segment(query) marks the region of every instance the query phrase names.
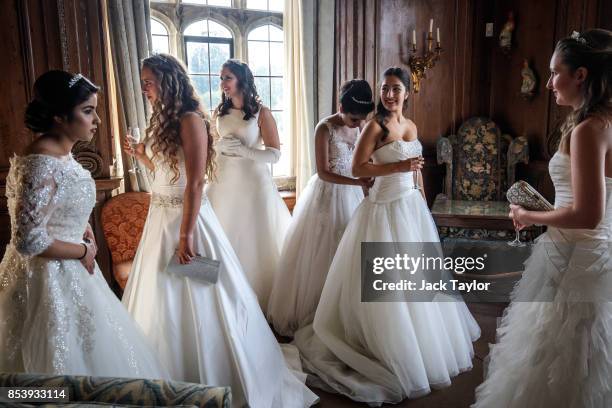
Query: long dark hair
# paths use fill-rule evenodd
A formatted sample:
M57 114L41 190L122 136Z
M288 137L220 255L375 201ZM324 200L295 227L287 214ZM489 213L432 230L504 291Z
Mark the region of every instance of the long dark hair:
M368 82L363 79L352 79L342 84L340 91L339 101L343 111L346 113L350 113L358 115L366 115L374 110L374 103L372 100L372 90Z
M27 106L25 113L24 122L26 127L36 133L41 133L50 131L54 125L54 118L59 117L66 118L70 122L73 118L73 112L75 107L84 102L94 94L98 92L100 88L92 83L91 81L81 74L74 74L60 70L51 70L38 77L34 84L34 98Z
M178 150L182 143L180 136L180 121L183 114L190 112L196 112L203 118L208 136L206 172L206 177L211 181L214 176L214 160L215 154L208 116L201 106L200 101L183 64L171 55L165 54L157 54L142 60L142 66L151 70L158 81L159 87L158 91L159 96L153 105L153 113L146 131L147 138L151 137L153 142L151 147L154 155L160 154L173 173L172 183L180 177L179 170Z
M570 114L561 129L562 135L559 150L569 154L571 133L576 126L589 117L596 117L604 121L608 127L612 121L612 32L601 29L593 29L580 33L575 33L569 37L561 40L556 44L555 52L563 64L569 67L570 72L574 73L578 68L583 67L587 69L587 75L583 83L584 99L582 106Z
M242 92L244 100L244 105L242 109L244 113L243 120L249 120L258 112L261 106L261 99L257 91L252 72L247 64L237 59L229 59L222 65L222 69L227 67L234 75L238 82L238 89ZM231 99L226 97L222 91L220 104L216 107L215 114L219 117L228 114L229 109L233 107Z
M383 72L382 79L383 79L389 76L394 76L400 79L406 90L406 93L409 94L411 89L411 77L410 73L407 69L399 67L389 67ZM390 112L385 108L379 94L379 100L376 107L375 118L376 122L380 125L383 131L382 141L384 141L388 135L389 131L385 124L385 119L389 116ZM402 113L406 113L408 105L406 101L403 101Z

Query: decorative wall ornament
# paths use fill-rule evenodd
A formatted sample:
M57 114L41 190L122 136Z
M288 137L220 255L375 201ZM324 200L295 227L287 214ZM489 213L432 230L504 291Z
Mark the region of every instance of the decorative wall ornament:
M95 178L102 176L104 162L101 156L95 149L95 143L93 139L89 142L79 142L74 145L72 152L76 161L91 173L92 177Z
M523 67L521 71L521 75L522 79L521 88L520 92L522 97L528 100L531 100L535 94L536 89L537 85L537 79L534 71L530 68L528 59L523 59Z
M427 38L427 48L421 57L417 56L416 34L416 30L413 30L412 35L412 51L409 56L407 63L411 70L411 76L413 87L413 92L418 93L420 89L420 83L423 78L426 78L426 70L434 67L436 62L439 58L442 51L440 40L440 31L439 27L437 28L436 45L435 50L433 47L433 19L430 19L430 23Z
M512 38L513 32L515 28L514 14L511 10L508 14L508 19L504 25L501 31L499 38L499 43L502 50L505 54L509 54L511 50L512 44Z

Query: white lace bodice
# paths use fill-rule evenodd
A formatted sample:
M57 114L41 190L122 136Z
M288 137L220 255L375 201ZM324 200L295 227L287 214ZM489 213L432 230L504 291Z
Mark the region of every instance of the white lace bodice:
M219 137L226 137L231 135L239 139L245 147L253 148L263 144L258 123L258 119L260 110L251 118L247 121L244 120L244 112L240 109L229 109L228 114L215 118L215 124Z
M571 179L571 163L570 156L557 151L551 159L549 163L549 172L555 188L555 208L572 206L574 200ZM606 196L606 207L603 219L594 230L563 230L569 233L585 238L596 239L612 239L612 178L606 177L605 181L606 187L605 198Z
M56 239L71 242L81 242L89 216L95 204L95 185L90 173L71 157L61 159L46 155L34 154L22 157L14 156L10 161L11 166L7 178L6 193L11 223L11 242L21 254L36 255L42 252Z
M352 159L355 147L355 144L347 143L339 134L339 127L332 124L327 120L323 122L327 127L330 135L329 140L328 158L329 170L337 174L347 177L352 177ZM359 131L359 127L352 130L356 133L355 142L356 142Z

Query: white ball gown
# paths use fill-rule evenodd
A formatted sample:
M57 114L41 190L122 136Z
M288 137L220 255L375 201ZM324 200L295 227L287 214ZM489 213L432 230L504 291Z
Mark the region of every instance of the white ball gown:
M295 330L312 322L328 271L339 242L352 215L364 196L361 186L337 184L324 181L313 175L294 208L293 217L283 248L279 270L275 280L268 307L268 319L278 333L287 336L292 336ZM340 135L345 132L354 133L355 141L359 133L359 128L340 127L324 121L329 130L329 141L328 158L330 171L343 176L351 177L351 163L354 145L346 142Z
M472 368L473 342L480 336L480 329L463 302L361 302L361 242L439 242L436 228L425 201L414 185L412 172L377 177L368 197L361 203L347 227L332 263L314 319L314 323L296 332L294 341L303 356L304 367L317 376L319 385L371 405L400 402L405 398L415 398L429 393L431 388L439 388L451 385L450 378ZM408 142L399 140L388 143L375 151L372 156L375 164L395 162L420 155L422 148L418 140Z
M171 378L181 381L231 387L233 407L248 405L255 408L280 407L304 407L312 405L318 398L304 384L304 376L289 369L280 347L271 331L235 254L204 194L194 230L194 249L197 254L222 261L217 284L212 284L170 274L164 271L178 246L183 209L183 198L186 182L183 152L179 149L179 180L172 184L172 171L160 160L156 159L150 208L143 233L124 294L123 302L153 344L161 361L169 368ZM147 153L152 158L150 143L146 143Z
M604 217L594 230L549 228L546 233L539 237L525 266L524 274L512 294L513 301L505 312L497 332L498 342L492 346L486 381L477 388L475 407L495 407L503 408L518 407L543 408L547 407L598 408L612 407L612 291L612 178L605 178L606 206ZM568 155L558 152L550 160L549 171L555 187L555 207L567 207L573 204L570 159Z
M109 287L97 265L91 276L78 259L51 259L38 256L56 239L73 243L81 243L96 197L95 184L89 173L70 156L60 158L39 154L11 158L6 188L11 225L11 238L0 267L0 372L17 372L118 377L167 378L167 373L159 363L140 330Z
M206 193L221 225L240 261L248 279L257 296L262 309L266 310L270 293L277 270L282 247L291 217L286 205L280 196L273 180L267 163L259 162L245 158L217 154L217 180L207 186ZM230 108L228 115L216 118L216 128L220 137L235 136L248 148L264 148L258 124L259 111L248 121L243 120L244 111Z

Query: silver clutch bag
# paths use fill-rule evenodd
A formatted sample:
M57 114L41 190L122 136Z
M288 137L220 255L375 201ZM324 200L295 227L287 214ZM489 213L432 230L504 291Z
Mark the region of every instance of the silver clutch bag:
M506 194L507 200L512 204L520 205L521 206L528 210L539 211L549 211L554 209L554 206L548 201L536 190L529 184L525 181L519 180L512 185L508 190Z
M172 257L166 269L166 272L181 277L185 277L209 283L214 284L218 281L220 265L220 261L205 257L199 256L194 256L189 264L180 264L175 256Z

